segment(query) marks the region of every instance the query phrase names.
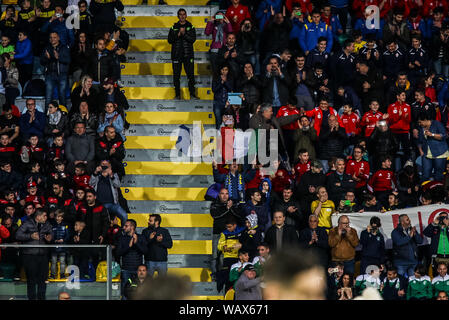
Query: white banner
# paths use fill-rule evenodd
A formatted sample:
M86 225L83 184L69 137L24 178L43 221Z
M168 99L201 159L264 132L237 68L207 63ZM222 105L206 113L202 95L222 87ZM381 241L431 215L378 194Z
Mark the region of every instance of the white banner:
M423 236L423 230L434 221L435 217L441 212L445 212L449 213L449 205L443 204L435 205L422 206L398 210L391 211L383 213L375 212L352 213L346 214L338 214L332 215L332 224L334 227L338 225L338 218L343 215L348 216L350 221L350 227L355 228L359 237L361 233L369 224L371 217L376 216L380 218L382 226L381 226L380 231L386 242L386 248L391 250L392 246L391 232L396 228L399 223L399 216L402 214L407 214L411 221L412 226L415 226L419 234ZM429 244L431 240L425 236L423 244Z

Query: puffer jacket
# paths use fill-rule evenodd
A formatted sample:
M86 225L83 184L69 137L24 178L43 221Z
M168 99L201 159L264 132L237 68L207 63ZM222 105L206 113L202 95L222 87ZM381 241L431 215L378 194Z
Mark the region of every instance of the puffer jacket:
M98 51L94 51L89 58L88 63L88 67L86 73L90 75L93 79L93 81L102 82L106 78L110 78L113 74L114 63L113 56L107 51L105 50L99 54Z
M45 240L45 235L52 234L52 228L51 224L47 221L38 230L38 224L34 218L29 218L21 225L16 234L16 240L24 243L22 244L35 245L41 245L50 243ZM48 253L48 248L23 248L22 254L35 255L44 255ZM31 238L31 234L35 232L39 232L39 240L35 240Z
M172 45L171 54L171 60L178 60L186 58L190 58L193 59L194 55L194 51L193 44L196 40L196 32L194 27L190 22L186 21L185 25L182 25L178 22L173 25L169 32L168 38L168 42ZM185 27L185 34L178 37L178 33L181 27Z

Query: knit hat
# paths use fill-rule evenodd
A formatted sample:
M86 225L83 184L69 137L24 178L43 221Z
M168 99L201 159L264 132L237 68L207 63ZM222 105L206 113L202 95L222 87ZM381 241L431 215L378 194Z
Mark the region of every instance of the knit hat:
M251 228L255 228L257 226L258 222L258 218L256 213L252 213L247 216L246 217L246 218L250 223Z

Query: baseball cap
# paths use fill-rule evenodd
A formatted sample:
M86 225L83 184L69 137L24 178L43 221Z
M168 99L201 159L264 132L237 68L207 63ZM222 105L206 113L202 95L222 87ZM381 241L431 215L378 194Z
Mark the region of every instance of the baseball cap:
M113 78L105 78L103 81L103 85L111 84L115 84L113 83L115 82Z
M255 270L254 266L251 264L249 264L245 266L244 271L251 271Z

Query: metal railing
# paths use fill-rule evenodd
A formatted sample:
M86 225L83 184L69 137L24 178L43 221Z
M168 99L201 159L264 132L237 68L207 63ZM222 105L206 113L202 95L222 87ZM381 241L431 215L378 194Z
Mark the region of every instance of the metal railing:
M63 244L65 245L53 244L41 244L37 245L19 244L0 244L0 248L105 248L106 250L107 272L106 300L111 300L112 292L112 245L71 245Z

